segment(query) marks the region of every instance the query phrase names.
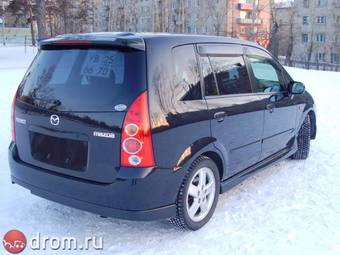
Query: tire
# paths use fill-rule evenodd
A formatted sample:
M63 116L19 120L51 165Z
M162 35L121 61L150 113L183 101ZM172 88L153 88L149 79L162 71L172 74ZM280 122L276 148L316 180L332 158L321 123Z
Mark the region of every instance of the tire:
M303 122L301 127L299 131L297 139L298 149L291 157L293 159L307 159L307 158L309 154L310 145L311 127L310 117L311 116L307 115Z
M215 210L217 204L220 186L220 178L218 169L215 163L210 158L203 156L201 156L193 162L184 178L176 200L177 213L176 217L169 219L170 223L181 229L188 230L198 230L208 222ZM195 196L191 195L195 193Z

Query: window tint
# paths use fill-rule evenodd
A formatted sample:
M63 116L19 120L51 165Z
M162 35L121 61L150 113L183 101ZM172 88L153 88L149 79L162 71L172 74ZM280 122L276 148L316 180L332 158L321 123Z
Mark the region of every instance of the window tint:
M218 90L220 95L224 95L246 93L251 93L251 88L249 78L243 58L240 56L224 56L222 57L210 57L210 60L213 70L215 73L218 86Z
M128 102L137 96L145 87L145 80L144 53L138 52L125 52L117 50L91 49L67 49L65 50L42 50L37 57L25 76L20 87L19 94L20 99L25 102L36 106L40 108L55 109L62 111L108 111L112 110L114 105L123 100Z
M184 46L180 46L173 49L173 53L174 73L175 74L174 81L174 91L176 95L179 95L180 100L194 100L202 98L198 65L193 45L186 45Z
M284 90L283 85L282 87L283 81L283 80L279 70L276 68L274 63L269 59L258 56L250 56L252 57L248 57L252 70L253 71L256 83L255 84L255 92L279 92Z
M207 56L200 58L202 69L203 76L204 78L205 96L211 96L218 95L217 85L216 83L215 76L212 70L212 68L210 62L210 58Z

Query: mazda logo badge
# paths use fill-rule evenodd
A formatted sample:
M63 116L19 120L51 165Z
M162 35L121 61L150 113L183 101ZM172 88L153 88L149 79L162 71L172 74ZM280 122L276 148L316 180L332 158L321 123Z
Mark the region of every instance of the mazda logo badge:
M60 122L59 116L54 114L55 115L51 115L50 118L50 123L55 126L59 125L59 121Z

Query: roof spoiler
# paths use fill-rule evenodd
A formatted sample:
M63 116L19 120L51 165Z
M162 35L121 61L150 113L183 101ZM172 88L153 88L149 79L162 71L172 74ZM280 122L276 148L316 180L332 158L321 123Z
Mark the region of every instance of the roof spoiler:
M145 51L145 44L144 40L140 37L136 37L133 33L118 33L110 36L108 35L102 35L98 36L89 34L85 34L75 35L74 34L57 36L53 38L45 39L38 42L39 49L45 49L57 47L69 47L73 46L88 47L100 47L111 48L109 47L128 48L143 51Z

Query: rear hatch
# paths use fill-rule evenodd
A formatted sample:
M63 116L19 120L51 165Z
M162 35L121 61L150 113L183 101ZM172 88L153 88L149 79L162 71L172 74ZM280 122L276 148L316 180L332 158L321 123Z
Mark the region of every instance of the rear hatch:
M72 45L60 43L54 46L42 47L26 74L18 90L16 104L16 142L20 159L25 162L48 170L75 177L109 184L115 180L120 163L120 140L121 130L126 110L133 101L146 88L145 51L136 49L110 46L103 47L95 44L84 44L72 42Z

